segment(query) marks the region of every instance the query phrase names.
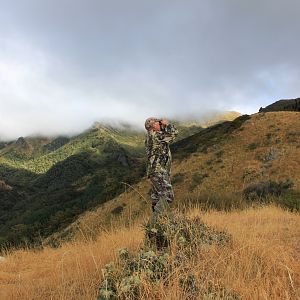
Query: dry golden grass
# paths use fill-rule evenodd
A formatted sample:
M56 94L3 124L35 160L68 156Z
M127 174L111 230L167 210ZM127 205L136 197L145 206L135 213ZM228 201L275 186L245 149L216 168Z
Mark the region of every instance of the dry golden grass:
M207 224L227 231L233 235L233 241L230 245L223 247L212 246L200 253L196 253L190 268L198 277L201 284L205 285L209 282L222 285L235 291L241 295L243 299L297 299L300 295L300 219L299 214L294 214L275 207L270 206L242 211L227 212L203 212L195 208L188 214L192 216L200 216ZM138 250L143 240L143 232L140 225L141 219L127 228L123 227L101 234L96 241L79 241L66 244L57 249L46 248L41 251L31 251L21 250L8 253L6 261L0 264L0 299L96 299L99 284L101 280L101 269L107 263L116 259L116 249L126 247L134 253ZM185 299L178 286L175 282L171 289L162 287L156 292L156 299ZM150 289L142 299L154 299L154 295Z
M233 244L232 248L227 248L211 253L210 258L212 262L210 273L211 280L221 280L225 285L230 287L237 291L246 299L297 299L300 295L300 216L297 214L293 214L276 207L265 207L267 208L245 210L228 213L216 212L200 214L204 222L212 226L216 226L225 230L231 233L233 237ZM194 210L193 215L199 215L199 212Z
M175 160L172 167L172 174L180 173L184 174L184 182L178 185L178 189L176 190L177 198L182 199L191 192L189 189L192 175L196 172L207 173L209 176L195 189L194 193L204 193L208 191L212 191L222 193L231 193L234 191L242 191L249 182L254 182L270 180L283 180L288 178L294 181L295 189L300 189L300 177L296 174L300 174L300 155L299 157L300 138L299 133L300 131L299 112L271 112L269 113L252 115L250 119L245 122L240 129L234 131L225 141L213 148L208 149L208 153L195 153L180 162ZM269 166L265 167L263 162L258 159L271 151L276 152L276 158L269 162ZM219 150L225 152L221 157L222 163L216 163L216 154ZM251 181L243 176L249 171L253 172L254 177ZM248 146L253 143L258 144L257 148L249 150ZM208 164L211 160L212 164Z

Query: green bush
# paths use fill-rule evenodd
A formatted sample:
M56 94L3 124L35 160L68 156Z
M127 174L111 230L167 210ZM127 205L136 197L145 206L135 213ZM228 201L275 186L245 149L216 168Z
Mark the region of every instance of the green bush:
M158 249L169 247L171 243L175 243L179 247L183 246L186 250L208 244L210 245L214 243L219 244L224 244L229 241L229 236L223 232L216 231L206 226L199 218L189 219L182 215L178 214L169 214L160 216L157 218L148 222L144 227L146 235L146 241L150 247L154 247Z
M277 182L273 181L265 181L253 184L248 185L244 190L243 193L246 199L249 200L253 200L263 198L265 198L269 196L279 196L281 195L291 188L292 188L293 184L292 180L287 179L286 181L281 181Z
M282 195L276 199L275 200L279 205L292 211L300 211L300 191L295 191L291 190L293 191L288 191L288 192Z
M116 263L108 263L102 271L103 279L100 285L98 300L113 300L118 299L122 300L129 299L136 300L140 298L144 291L145 283L149 291L149 284L153 292L161 283L167 287L172 280L172 276L178 276L178 270L185 270L179 278L179 285L186 294L191 295L192 299L198 299L212 295L222 295L225 288L212 289L211 287L205 288L199 286L196 276L190 273L184 268L193 256L200 251L202 247L214 244L223 245L229 242L231 238L227 233L214 230L206 226L199 218L189 219L178 213L176 214L170 213L152 218L149 222L144 225L145 235L145 241L143 246L137 254L133 256L126 248L119 249L118 258ZM227 297L223 299L239 299Z

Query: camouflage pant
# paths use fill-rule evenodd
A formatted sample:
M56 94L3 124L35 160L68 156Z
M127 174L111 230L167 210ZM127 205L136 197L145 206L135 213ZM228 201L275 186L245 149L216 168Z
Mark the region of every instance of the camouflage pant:
M170 175L166 172L158 172L160 173L155 173L149 176L149 178L152 184L152 187L150 193L150 197L152 201L152 208L153 212L161 212L166 208L162 206L169 206L169 205L174 199L174 194L173 189L171 184Z

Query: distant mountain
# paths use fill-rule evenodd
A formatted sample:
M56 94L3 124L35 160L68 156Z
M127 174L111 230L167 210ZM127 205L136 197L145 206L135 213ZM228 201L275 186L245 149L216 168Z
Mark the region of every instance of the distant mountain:
M21 137L14 141L7 143L2 143L3 147L0 147L0 157L15 160L26 160L40 156L47 153L43 147L48 144L52 142L52 138L38 137L29 137L25 138Z
M298 98L294 99L280 100L264 108L260 108L259 112L266 112L285 111L300 111L300 98Z
M229 112L215 114L213 115L209 115L206 117L204 119L201 123L201 126L205 128L218 124L222 123L226 121L232 121L242 115L241 113L233 111L229 111ZM191 123L194 122L194 124L197 124L197 121L193 121L191 122L190 120L189 124L193 124Z

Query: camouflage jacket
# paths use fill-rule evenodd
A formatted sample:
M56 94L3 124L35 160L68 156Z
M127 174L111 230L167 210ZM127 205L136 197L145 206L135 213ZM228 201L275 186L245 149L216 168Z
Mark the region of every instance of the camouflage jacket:
M154 173L166 172L170 175L171 161L171 152L169 147L169 143L173 142L178 133L178 131L174 125L170 124L164 126L161 131L148 131L146 141L145 139L145 144L147 155L147 178Z

